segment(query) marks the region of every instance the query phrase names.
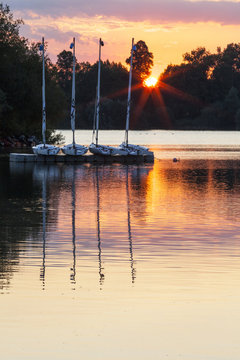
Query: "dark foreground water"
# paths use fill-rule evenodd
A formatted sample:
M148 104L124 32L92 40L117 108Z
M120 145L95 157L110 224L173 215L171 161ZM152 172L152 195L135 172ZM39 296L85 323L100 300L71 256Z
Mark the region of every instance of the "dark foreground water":
M185 160L175 163L170 160L156 160L154 165L131 166L115 165L41 165L0 163L0 328L1 358L5 360L47 359L101 359L114 360L131 359L238 360L240 356L240 192L240 160L231 159L221 160L211 152L211 158Z

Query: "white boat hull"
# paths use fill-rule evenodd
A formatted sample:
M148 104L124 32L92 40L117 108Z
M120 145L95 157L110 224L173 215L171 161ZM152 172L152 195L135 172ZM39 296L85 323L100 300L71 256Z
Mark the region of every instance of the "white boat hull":
M32 149L34 153L34 154L39 155L57 155L60 150L60 148L56 146L52 145L45 144L38 144L40 145L33 146Z
M82 145L80 145L74 144L76 145L71 144L70 145L66 145L61 148L62 152L66 155L72 155L70 156L80 155L84 155L88 150L88 148Z
M134 155L132 156L139 155L149 155L151 153L148 148L143 146L131 144L125 145L127 144L123 143L119 146L119 149L121 149L127 152L127 155Z
M118 155L127 155L127 151L124 149L120 149L120 147L114 147L103 145L97 145L92 143L89 147L89 151L94 154L103 155L111 155L109 156Z

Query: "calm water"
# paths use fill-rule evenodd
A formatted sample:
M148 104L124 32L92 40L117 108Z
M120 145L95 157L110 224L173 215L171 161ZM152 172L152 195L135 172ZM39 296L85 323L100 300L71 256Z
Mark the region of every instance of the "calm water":
M240 356L239 334L240 330L240 159L237 148L231 142L226 148L218 147L208 149L171 147L165 148L153 146L158 158L154 164L137 166L111 165L41 165L0 163L0 324L1 356L4 360L27 359L105 359L109 360L132 359L237 360ZM172 158L175 154L180 155L180 162L173 163Z
M191 145L198 146L214 146L214 148L231 147L240 147L240 131L185 131L153 130L149 130L147 131L129 131L129 142L132 143L153 146L151 145L172 146L170 145L187 147ZM124 139L124 130L106 131L99 130L99 143L113 145L121 143ZM92 131L88 130L76 130L76 142L84 144L90 144L92 140ZM69 130L57 130L57 133L61 133L65 137L66 143L72 143L72 132Z

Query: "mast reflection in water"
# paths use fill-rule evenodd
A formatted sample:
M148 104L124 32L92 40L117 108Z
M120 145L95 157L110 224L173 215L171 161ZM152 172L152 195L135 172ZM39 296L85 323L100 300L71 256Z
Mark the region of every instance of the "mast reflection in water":
M134 268L133 251L132 239L131 226L131 222L130 205L129 186L129 179L128 181L129 173L129 168L127 164L126 166L126 185L127 201L127 205L128 223L128 233L129 243L130 257L131 271L132 279L132 283L134 283L136 276L136 269Z
M102 256L101 243L100 224L100 197L99 180L99 176L98 172L99 170L97 165L96 168L96 185L97 203L97 232L98 246L99 254L98 252L99 266L99 282L100 286L102 286L104 281L104 276L103 272L104 268L102 266Z
M72 284L76 285L76 245L75 222L75 215L76 203L75 184L75 167L73 167L72 189L72 238L73 256L73 265L71 269L71 273L70 277Z
M46 181L47 181L46 177L46 173L44 170L43 174L42 183L42 209L43 227L42 231L43 235L43 254L42 267L40 273L40 278L42 282L43 286L43 291L45 287L45 265L46 247L46 216L47 206L46 202L47 197L46 190Z

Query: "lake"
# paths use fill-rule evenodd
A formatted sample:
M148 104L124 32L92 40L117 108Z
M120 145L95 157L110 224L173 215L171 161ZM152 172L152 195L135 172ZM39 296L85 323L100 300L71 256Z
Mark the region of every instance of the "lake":
M186 147L193 146L213 146L216 148L240 146L240 131L199 131L153 130L144 130L142 131L129 131L129 143L152 146L154 145L161 146L182 146ZM124 139L124 130L113 130L115 131L107 130L99 130L99 143L111 145L116 145L121 143ZM76 130L76 142L87 145L92 142L92 130ZM57 133L61 133L64 137L67 144L72 142L72 130L56 130Z
M155 153L155 164L135 165L51 164L47 165L0 162L0 316L1 355L4 360L47 359L57 359L112 360L129 359L238 360L240 356L239 332L240 328L240 151L238 132L171 132L152 131L131 133L130 142L149 145ZM98 133L100 143L116 144L122 132L102 132ZM91 131L77 132L77 140L84 144L91 143ZM71 142L71 132L63 132L67 142ZM171 160L175 157L180 160L176 163Z

